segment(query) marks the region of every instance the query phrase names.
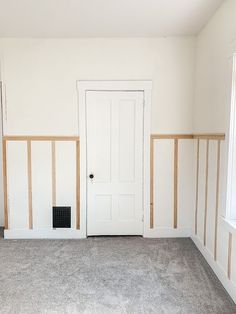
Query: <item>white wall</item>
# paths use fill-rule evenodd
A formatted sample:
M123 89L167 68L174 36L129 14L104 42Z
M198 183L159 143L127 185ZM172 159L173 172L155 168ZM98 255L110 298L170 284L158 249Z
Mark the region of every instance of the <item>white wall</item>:
M207 25L197 37L196 52L196 75L195 106L193 110L193 116L194 118L193 125L195 133L207 132L212 133L226 133L226 144L222 154L222 165L223 169L222 174L222 192L220 211L223 216L225 216L226 208L226 186L227 164L228 141L231 97L232 73L232 56L236 51L236 21L235 17L236 7L236 0L226 0Z
M7 121L5 128L5 134L61 134L66 135L78 134L76 80L108 79L153 79L152 129L153 133L192 132L192 117L194 61L195 38L186 38L131 39L59 39L51 40L37 39L33 40L27 39L4 39L0 40L3 67L2 74L6 89Z
M205 188L206 172L204 168L200 173L199 200L199 218L198 225L199 231L195 239L199 247L230 293L232 297L236 300L236 287L235 274L236 256L235 252L236 232L229 225L224 223L224 218L226 214L226 190L227 168L228 143L231 96L232 62L232 54L236 52L236 21L235 17L236 7L236 0L227 0L222 5L207 25L198 36L196 47L196 100L193 112L194 120L194 132L226 133L226 142L222 143L221 156L220 189L218 231L218 249L217 260L214 262L213 255L214 248L213 246L215 231L214 225L216 202L216 143L211 143L209 155L208 207L207 228L207 242L205 247L203 243L203 230L205 206ZM232 274L230 280L227 276L229 254L228 247L229 232L233 232ZM200 164L205 165L206 145L203 140L200 149Z
M192 107L194 95L194 73L195 39L191 37L185 38L129 39L46 39L0 39L0 46L2 65L2 75L4 83L4 109L5 135L37 135L78 135L78 107L76 87L76 80L107 80L111 79L130 80L142 80L149 79L153 80L153 91L151 125L152 133L192 133ZM14 226L16 214L26 210L24 217L15 224L16 228L25 228L27 221L27 207L26 156L26 150L25 143L11 143L8 147L8 157L9 195L10 226ZM51 200L51 185L50 146L45 143L44 147L34 146L32 151L33 175L33 208L37 217L37 209L50 214ZM184 229L189 227L188 211L192 201L192 187L188 184L186 176L192 157L192 144L187 145L180 143L180 151L185 157L189 155L189 162L180 165L181 169L181 184L188 187L188 203L183 203L183 196L180 192L179 226ZM165 197L162 202L156 202L156 227L165 228L173 228L172 218L174 213L172 206L166 211ZM172 185L165 185L156 191L160 195L167 192L171 199L173 193ZM48 158L47 166L40 158L40 154L33 154L36 150L43 151L42 155ZM165 166L165 156L156 156L159 166ZM65 178L65 172L63 166L58 174L58 178ZM60 196L65 200L72 199L70 193ZM47 218L39 223L41 227L47 227ZM41 161L44 165L41 172L37 172ZM43 196L37 193L37 188L44 191ZM76 189L71 182L70 192ZM160 144L156 143L158 150L164 142ZM44 182L43 186L39 186L39 181ZM171 140L169 146L173 144Z

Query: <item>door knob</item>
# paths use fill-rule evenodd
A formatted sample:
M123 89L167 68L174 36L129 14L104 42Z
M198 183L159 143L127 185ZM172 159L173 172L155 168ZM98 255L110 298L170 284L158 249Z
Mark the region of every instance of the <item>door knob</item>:
M90 179L93 179L94 177L93 173L92 175L91 173L89 176Z

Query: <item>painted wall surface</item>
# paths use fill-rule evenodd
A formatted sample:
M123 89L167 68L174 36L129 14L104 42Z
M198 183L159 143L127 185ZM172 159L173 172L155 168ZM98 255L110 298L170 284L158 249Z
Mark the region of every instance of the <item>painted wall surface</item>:
M228 142L231 96L232 74L232 57L236 50L236 21L235 17L236 1L232 0L226 0L223 4L200 34L198 35L196 47L196 79L195 106L193 110L193 124L195 133L207 132L212 133L226 133L226 148L223 152L222 161L223 172L222 173L223 186L226 187ZM226 205L226 188L223 188L221 192L222 194L220 210L221 214L225 217Z
M207 228L206 226L207 239L205 247L203 242L206 193L205 185L206 179L206 142L202 141L200 148L200 162L198 228L198 232L195 238L199 247L228 290L236 301L236 288L235 273L236 257L235 248L236 236L235 229L232 229L223 221L226 214L226 189L229 124L231 97L232 73L232 56L236 51L236 21L235 17L236 7L236 0L227 0L223 4L199 35L197 39L196 52L196 100L193 112L194 122L194 132L199 133L203 132L216 133L226 133L226 141L222 143L221 152L221 168L220 177L219 208L217 254L217 258L215 262L213 257L214 249L215 225L216 201L216 143L211 143L209 154L209 171L208 190L207 213ZM227 273L229 258L228 241L230 232L233 232L233 251L231 259L233 267L230 280Z
M5 123L5 134L35 134L78 135L78 109L76 87L76 80L142 80L149 79L153 80L152 133L187 133L192 131L192 110L194 83L193 78L194 74L195 38L185 38L132 39L59 39L51 40L37 39L33 40L27 39L0 39L0 45L2 53L2 74L6 95L4 103L7 107L7 116L4 117Z
M2 65L1 72L4 88L4 135L79 135L78 114L78 104L76 86L76 80L143 80L148 79L153 81L153 91L151 125L152 133L192 133L192 108L194 93L194 71L195 39L190 37L182 38L136 39L59 39L52 40L40 39L0 39L1 61ZM10 224L16 228L25 228L28 220L26 168L27 166L26 143L13 143L8 144L9 206ZM51 202L51 150L50 143L34 143L32 148L33 194L33 207L37 218L35 226L47 228L50 222ZM161 203L158 199L158 215L160 219L156 224L161 227L171 227L172 207L166 210L165 197ZM63 204L74 202L73 194L75 189L74 179L69 181L67 187L62 196L58 190L57 195L61 195ZM59 161L57 179L62 181L67 179L64 165ZM188 222L185 213L186 207L181 215L180 226L188 227ZM74 156L62 156L64 163L69 165ZM158 165L165 164L165 155L161 154L158 158ZM22 210L27 210L23 218L16 218ZM172 195L173 191L166 181L168 194ZM49 213L44 217L36 214L41 211ZM189 187L190 202L192 193L191 187ZM58 147L63 149L65 143L61 143ZM191 149L185 148L191 156ZM161 189L160 193L164 195L165 191ZM42 171L36 171L42 166ZM40 196L37 191L41 191Z

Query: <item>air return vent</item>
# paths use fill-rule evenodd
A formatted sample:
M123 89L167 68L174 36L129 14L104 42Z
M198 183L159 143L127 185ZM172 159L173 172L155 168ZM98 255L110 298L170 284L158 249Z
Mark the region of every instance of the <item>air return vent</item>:
M53 209L53 228L71 228L71 207L54 206Z

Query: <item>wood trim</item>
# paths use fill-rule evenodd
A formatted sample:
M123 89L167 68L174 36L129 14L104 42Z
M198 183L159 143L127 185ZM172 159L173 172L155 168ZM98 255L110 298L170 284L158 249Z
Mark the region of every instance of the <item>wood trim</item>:
M33 229L33 217L32 200L32 167L31 150L31 141L27 141L27 157L28 175L28 199L29 217L29 229Z
M193 135L191 134L153 134L152 133L151 138L155 140L156 139L193 139Z
M207 228L207 223L208 205L208 183L209 165L209 139L207 139L206 157L206 161L205 178L205 204L204 221L204 246L206 246Z
M227 273L229 281L231 279L232 265L232 233L229 233L228 244L228 264Z
M199 139L220 140L225 140L225 134L217 133L215 134L153 134L152 133L151 138L155 140L156 139ZM34 141L78 141L80 137L76 136L36 136L28 135L30 136L22 135L11 135L7 136L7 135L2 138L8 141L25 141L29 140Z
M153 134L152 133L151 138L156 139L199 139L208 140L206 139L213 140L225 140L225 134L221 133L203 133L199 134Z
M34 141L78 141L79 139L79 137L77 136L29 136L17 136L13 135L15 136L4 136L3 139L7 141L29 141L27 140Z
M52 206L56 206L56 152L55 141L52 141L51 144L52 163Z
M76 141L76 229L80 229L80 142L78 141Z
M220 174L220 169L221 151L221 142L219 139L218 143L217 152L217 169L216 186L216 200L215 217L215 227L214 244L214 259L216 262L217 258L217 250L218 232L218 223L219 205L219 192Z
M173 224L174 229L177 229L178 221L178 139L175 139L174 142L174 226Z
M3 151L3 176L4 194L4 219L5 229L7 229L9 228L8 213L8 187L7 170L7 143L5 139L4 138L2 143Z
M221 133L211 133L207 134L208 133L204 134L193 134L193 138L196 139L214 140L225 140L225 134Z
M199 162L200 146L200 141L198 138L197 143L197 158L196 175L196 199L195 216L195 235L197 235L198 229L198 202L199 186Z
M153 229L154 227L154 140L155 139L151 138L150 143L150 229Z

